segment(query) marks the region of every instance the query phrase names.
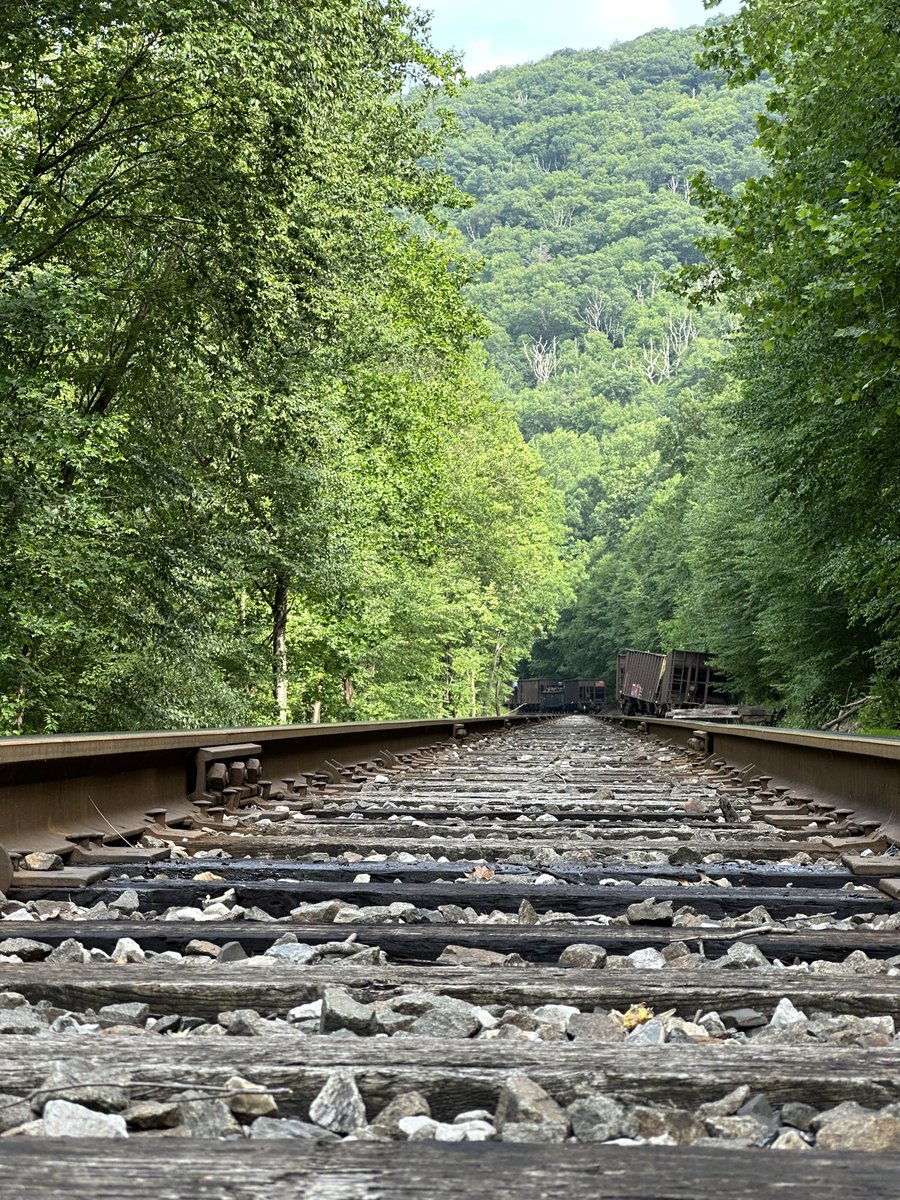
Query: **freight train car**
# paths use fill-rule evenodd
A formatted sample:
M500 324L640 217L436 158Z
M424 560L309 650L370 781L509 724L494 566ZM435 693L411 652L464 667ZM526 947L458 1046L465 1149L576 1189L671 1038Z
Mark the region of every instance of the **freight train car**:
M663 716L673 708L703 708L730 703L727 679L712 667L705 652L674 650L666 654L627 650L617 656L617 694L623 712L630 715L640 713Z
M600 710L605 700L605 684L603 680L589 679L558 680L548 679L519 679L514 687L510 707L521 712L595 712Z

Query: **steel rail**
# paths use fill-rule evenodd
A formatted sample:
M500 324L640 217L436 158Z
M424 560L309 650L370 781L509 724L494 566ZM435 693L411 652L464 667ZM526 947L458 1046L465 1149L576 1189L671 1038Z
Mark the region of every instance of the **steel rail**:
M321 771L329 761L345 766L409 752L427 745L488 733L535 717L517 716L416 720L171 731L95 733L0 738L0 845L14 858L38 851L70 856L80 842L109 843L142 833L150 825L184 822L203 814L195 799L204 786L198 774L219 748L226 759L253 753L260 761L262 775L275 782ZM0 868L0 888L5 880Z
M900 738L840 734L823 731L706 723L644 717L609 716L609 720L628 728L680 746L703 751L712 762L720 761L745 775L764 779L766 790L784 789L796 800L808 799L843 813L859 824L872 826L890 840L900 840Z

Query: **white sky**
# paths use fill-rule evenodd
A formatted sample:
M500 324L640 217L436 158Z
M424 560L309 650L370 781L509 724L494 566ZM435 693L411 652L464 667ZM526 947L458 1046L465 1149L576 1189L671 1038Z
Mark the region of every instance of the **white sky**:
M462 51L467 72L472 76L496 67L535 60L562 48L592 48L630 39L657 27L677 28L702 23L712 15L736 12L740 0L726 0L717 8L705 11L702 0L413 0L420 8L432 12L433 42L436 48Z

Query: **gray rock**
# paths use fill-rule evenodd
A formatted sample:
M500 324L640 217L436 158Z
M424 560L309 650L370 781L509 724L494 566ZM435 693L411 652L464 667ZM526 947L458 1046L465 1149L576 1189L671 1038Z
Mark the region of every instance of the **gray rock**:
M62 1013L51 1022L49 1027L51 1032L64 1034L69 1033L76 1033L83 1032L85 1027L83 1023L70 1013ZM94 1029L99 1028L94 1025Z
M599 969L605 966L607 958L607 950L603 947L590 944L576 943L565 948L559 957L559 965L587 969Z
M465 1038L471 1036L481 1028L481 1022L475 1007L464 1001L448 997L435 997L436 1003L413 1022L406 1031L409 1035Z
M58 854L37 852L24 856L20 863L23 869L30 871L59 871L63 869L64 865L62 858Z
M64 1099L80 1105L106 1112L123 1110L128 1102L127 1086L131 1075L120 1073L115 1082L109 1082L106 1078L98 1079L101 1072L100 1068L60 1061L55 1063L32 1098L32 1107L40 1113L45 1104L53 1099Z
M247 955L240 942L234 941L228 941L222 945L216 958L216 962L222 964L232 962L242 961L246 959Z
M83 945L75 939L68 938L52 949L46 960L51 963L83 963L88 956Z
M795 1030L799 1028L806 1029L808 1022L806 1014L796 1008L792 1001L787 997L782 997L775 1009L769 1023L769 1028Z
M345 1069L339 1069L330 1074L325 1084L310 1105L309 1116L314 1123L338 1133L350 1133L366 1124L365 1106L352 1073Z
M518 1124L550 1124L562 1127L565 1133L569 1124L567 1115L545 1090L525 1074L516 1073L507 1077L501 1089L496 1114L496 1127L501 1130L509 1123Z
M100 1025L104 1028L121 1025L128 1025L142 1027L147 1019L150 1011L149 1005L137 1002L107 1005L102 1007L98 1010L98 1017Z
M35 1034L48 1029L48 1024L44 1016L38 1011L28 1006L4 1009L0 1009L0 1034L16 1035L21 1034Z
M166 1129L174 1127L179 1124L181 1117L178 1103L174 1101L159 1101L143 1100L132 1104L123 1114L125 1122L129 1127L140 1130Z
M398 1131L400 1136L410 1141L429 1140L434 1140L439 1123L430 1117L422 1114L401 1117L397 1122ZM464 1140L460 1136L458 1140Z
M482 1120L460 1123L454 1118L454 1124L460 1124L464 1136L463 1140L481 1142L495 1140L497 1136L497 1132L492 1122ZM439 1130L436 1134L436 1140L442 1140L442 1136Z
M634 924L638 923L671 924L673 916L673 906L671 901L658 901L651 896L646 899L629 905L625 914L629 923Z
M819 1040L839 1045L884 1046L889 1045L894 1035L894 1019L889 1015L866 1017L860 1017L847 1014L835 1016L822 1016L811 1021L808 1026L809 1032Z
M327 1033L337 1029L348 1029L357 1034L367 1034L372 1026L375 1013L374 1004L360 1004L346 989L338 987L326 987L322 995L321 1031Z
M551 1003L538 1006L533 1010L535 1018L540 1022L549 1024L565 1032L570 1019L574 1016L580 1015L580 1010L576 1007L568 1005Z
M0 941L0 954L18 956L23 962L42 961L52 952L53 945L24 937L13 937Z
M137 891L132 888L126 888L121 894L109 903L110 908L114 909L126 915L129 915L139 910L140 906L140 900Z
M566 1140L567 1132L567 1126L558 1124L535 1122L510 1122L505 1124L500 1132L500 1140L504 1142L519 1143L560 1143Z
M696 1111L696 1115L702 1120L734 1115L747 1100L750 1094L750 1085L743 1084L734 1089L719 1100L701 1104Z
M648 947L634 951L625 956L627 963L634 968L643 969L663 969L666 965L666 960L660 952L652 947Z
M768 1131L769 1126L752 1116L729 1115L731 1116L712 1117L705 1120L706 1129L714 1137L730 1140L740 1140L745 1142L749 1145L764 1137Z
M219 1013L217 1017L218 1024L224 1028L228 1034L238 1036L259 1036L267 1031L266 1023L259 1013L251 1009L239 1009Z
M288 1010L287 1017L288 1022L304 1025L310 1023L315 1030L319 1029L321 1020L322 1000L318 999L294 1007Z
M719 1013L712 1011L701 1016L698 1024L705 1029L708 1036L713 1037L725 1037L727 1033L726 1027L721 1018ZM765 1017L762 1017L762 1023L765 1023Z
M623 1025L607 1013L591 1013L587 1014L579 1012L571 1017L566 1028L567 1033L577 1041L597 1041L603 1043L617 1043L623 1040L625 1033Z
M383 1108L372 1123L372 1127L383 1131L388 1137L398 1138L403 1135L399 1125L400 1120L409 1117L431 1117L431 1112L429 1102L423 1094L416 1091L399 1094Z
M668 964L683 959L687 959L692 962L699 960L700 956L696 953L691 951L690 947L683 941L676 941L663 946L660 951Z
M610 1097L599 1095L574 1101L566 1110L573 1132L578 1140L584 1142L603 1142L620 1134L625 1113L623 1106Z
M742 1117L751 1117L757 1120L769 1130L775 1130L779 1125L779 1116L763 1093L755 1093L739 1109L736 1115Z
M31 1106L28 1101L10 1094L0 1093L0 1133L31 1121L34 1115Z
M847 1116L841 1119L830 1120L819 1129L815 1143L818 1149L837 1151L850 1150L881 1151L900 1151L900 1119L879 1113L858 1116Z
M0 1011L25 1007L29 1007L28 1002L22 994L8 991L4 991L0 993Z
M739 1008L720 1013L721 1022L726 1029L737 1029L741 1030L765 1026L767 1022L765 1015L756 1010L749 1008ZM705 1019L701 1018L701 1024L706 1025Z
M724 956L714 961L714 967L721 969L750 969L770 966L768 961L757 946L747 942L739 941L729 946Z
M270 1116L277 1113L278 1107L274 1097L263 1085L256 1084L236 1074L226 1081L225 1086L229 1092L225 1100L232 1113L239 1116Z
M123 1138L128 1136L125 1120L121 1115L98 1112L67 1100L57 1099L47 1101L43 1110L43 1121L44 1133L46 1137L79 1138Z
M243 913L243 917L248 921L267 922L273 922L277 919L266 911L255 905L251 905L246 908Z
M524 965L524 961L519 954L507 954L482 948L452 945L447 945L436 960L439 964L446 965L469 966L519 966Z
M332 922L339 911L344 907L344 903L339 898L315 903L304 903L291 910L290 916L296 923L325 924Z
M874 1115L874 1111L862 1106L853 1100L843 1102L831 1108L821 1112L810 1120L810 1130L817 1131L833 1121L841 1121Z
M476 1109L474 1110L467 1110L454 1116L454 1123L486 1122L493 1125L493 1114L489 1111L485 1109Z
M628 1136L648 1139L668 1135L676 1145L689 1145L706 1136L706 1128L691 1113L675 1108L658 1109L647 1106L638 1105L627 1115L621 1131Z
M317 1125L293 1119L275 1119L267 1117L258 1117L249 1127L248 1137L255 1140L302 1139L323 1142L334 1142L339 1140L337 1135Z
M811 1149L810 1143L806 1141L798 1131L793 1128L789 1128L782 1131L770 1145L773 1150L805 1151Z
M217 1098L210 1098L208 1094L194 1091L187 1091L178 1096L178 1110L181 1123L191 1136L206 1138L216 1138L240 1134L241 1128L224 1101Z
M388 1007L381 1007L377 1004L375 1005L374 1024L376 1030L390 1035L403 1030L407 1030L414 1022L416 1018L408 1014L397 1013Z
M137 963L144 962L146 957L144 950L135 940L125 937L117 941L111 956L112 960L118 962Z
M660 1045L666 1043L666 1032L662 1021L656 1020L650 1020L640 1024L627 1034L624 1040L624 1045Z
M304 943L291 943L287 944L274 945L265 952L265 957L272 958L297 965L305 965L313 961L317 956L316 952L312 946Z
M813 1106L799 1102L786 1102L781 1109L781 1119L783 1123L803 1132L810 1132L812 1120L816 1117L817 1111Z
M358 951L346 957L345 962L349 965L382 965L388 962L388 956L376 946L374 947L365 947Z

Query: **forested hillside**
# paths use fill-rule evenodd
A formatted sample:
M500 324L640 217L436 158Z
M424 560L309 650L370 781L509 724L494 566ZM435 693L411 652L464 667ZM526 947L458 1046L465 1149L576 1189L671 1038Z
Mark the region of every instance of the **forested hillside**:
M456 103L461 128L449 157L453 176L478 202L457 221L486 267L469 292L493 324L489 347L531 445L565 501L571 555L581 564L576 602L522 670L556 675L610 674L620 647L711 649L747 699L778 698L796 721L816 722L881 672L874 689L889 699L900 661L897 627L896 304L896 143L881 96L897 94L896 28L877 3L860 23L858 6L831 1L823 6L760 4L733 21L709 25L699 67L697 31L657 32L604 52L561 52L539 63L495 72L472 84ZM870 706L869 724L897 723L884 704Z
M461 129L449 152L450 172L477 202L457 220L485 267L469 293L491 322L490 351L524 431L565 501L570 553L581 568L577 603L566 612L555 636L537 650L528 669L540 674L589 676L614 673L615 653L627 644L650 649L669 644L684 567L684 519L708 453L708 437L727 385L719 365L733 327L727 314L711 308L698 313L665 285L680 265L699 260L695 242L707 229L690 181L702 169L728 192L761 170L754 117L765 103L766 88L760 83L729 91L715 74L697 66L698 30L653 33L606 51L560 52L539 63L498 71L471 84L454 104ZM693 644L693 630L678 633Z
M0 33L0 734L491 711L536 634L550 624L567 589L558 503L508 411L492 398L477 345L482 319L460 293L470 274L436 212L452 212L462 199L439 164L443 121L434 97L453 92L458 68L429 48L425 23L398 0L321 0L313 6L261 0L246 6L199 0L168 6L137 0L3 6Z

